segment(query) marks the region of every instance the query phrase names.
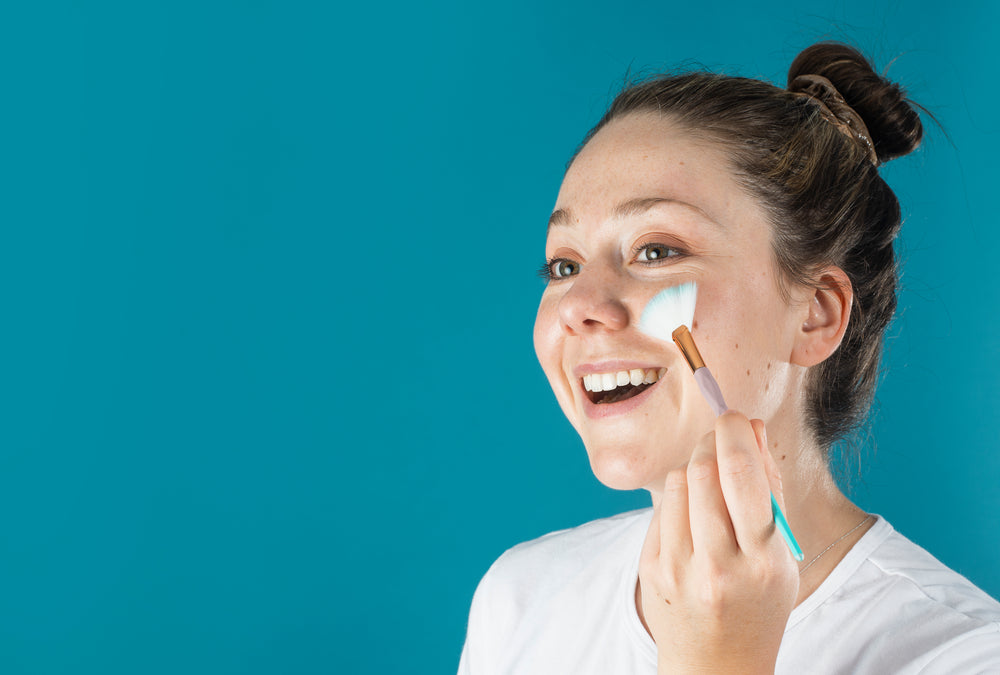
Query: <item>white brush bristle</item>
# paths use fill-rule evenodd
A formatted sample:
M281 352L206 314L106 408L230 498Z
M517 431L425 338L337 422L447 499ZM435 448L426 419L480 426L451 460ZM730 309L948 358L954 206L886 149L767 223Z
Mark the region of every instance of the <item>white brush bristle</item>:
M644 309L640 318L639 329L644 333L660 340L671 341L673 331L681 325L691 327L695 310L697 293L697 285L693 282L686 283L666 288L651 299Z

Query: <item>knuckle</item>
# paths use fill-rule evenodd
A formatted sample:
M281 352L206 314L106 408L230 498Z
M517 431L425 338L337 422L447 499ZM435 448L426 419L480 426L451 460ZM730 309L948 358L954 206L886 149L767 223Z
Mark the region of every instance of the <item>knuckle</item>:
M663 593L676 596L682 586L683 572L670 558L657 555L652 556L641 556L639 566L639 576L641 582L657 589Z
M698 600L705 608L720 608L726 605L732 593L729 575L724 571L717 569L710 569L705 572L698 589Z
M665 484L665 490L673 492L680 491L686 489L687 485L687 470L685 466L684 468L673 469L667 473Z
M719 475L719 468L717 458L708 456L703 456L696 458L692 458L687 467L687 479L694 481L701 481L713 478Z
M774 575L774 569L768 560L763 560L750 566L747 573L749 583L756 588L765 588L769 586Z
M757 466L753 456L741 448L740 450L726 458L720 465L720 470L726 475L733 478L746 478L752 476L756 472Z
M695 449L695 454L702 453L714 453L716 445L716 433L714 430L705 434L698 442Z

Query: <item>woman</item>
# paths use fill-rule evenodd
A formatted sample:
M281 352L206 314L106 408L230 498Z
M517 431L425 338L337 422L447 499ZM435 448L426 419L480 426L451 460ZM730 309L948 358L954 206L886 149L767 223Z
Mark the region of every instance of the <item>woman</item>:
M566 172L547 231L545 276L550 279L539 306L534 335L536 352L562 409L583 439L594 473L608 487L649 490L654 508L587 524L514 547L494 564L475 592L461 673L672 673L676 672L945 673L1000 671L1000 605L892 529L885 520L863 512L841 493L828 470L828 448L864 418L874 390L884 332L896 305L893 242L901 223L897 199L878 174L879 164L912 151L922 138L921 122L899 88L875 74L866 59L847 45L824 43L806 49L792 64L786 91L760 81L698 73L658 78L624 90L585 141ZM647 302L662 289L690 281L699 287L692 333L732 409L715 419L676 346L639 333L637 320ZM775 494L805 554L796 562L774 526L769 494Z

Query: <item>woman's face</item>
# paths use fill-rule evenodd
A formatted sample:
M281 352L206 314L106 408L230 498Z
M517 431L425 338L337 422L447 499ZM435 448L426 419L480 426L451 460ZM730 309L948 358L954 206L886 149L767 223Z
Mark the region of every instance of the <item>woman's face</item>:
M552 277L540 301L534 332L535 350L561 407L584 441L595 475L608 486L619 489L646 488L658 493L668 471L687 462L697 441L713 427L714 417L676 345L648 337L638 331L638 318L648 301L664 288L693 280L699 285L692 334L731 407L766 421L771 439L775 429L800 418L795 409L805 370L789 364L796 327L802 325L804 300L787 302L780 293L771 250L770 229L761 206L735 183L724 151L707 141L695 139L662 116L631 115L608 124L582 149L564 178L547 235L546 256ZM599 394L587 389L595 381L617 383L626 371L631 383ZM658 378L652 386L633 387L631 382L653 379Z

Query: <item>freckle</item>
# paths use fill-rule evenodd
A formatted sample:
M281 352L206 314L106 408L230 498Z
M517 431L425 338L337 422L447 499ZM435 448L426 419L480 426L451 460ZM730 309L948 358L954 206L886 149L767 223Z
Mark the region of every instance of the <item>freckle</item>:
M737 342L735 345L735 349L737 349L738 351L739 346Z
M765 391L768 391L769 389L769 383L765 383Z
M692 329L697 329L698 327L698 323L695 319L692 324Z
M746 372L748 377L749 375L750 377L751 371L749 369Z
M770 369L771 368L771 364L770 361L767 365L767 369Z
M782 455L780 459L783 460L787 459L786 458L786 455Z

